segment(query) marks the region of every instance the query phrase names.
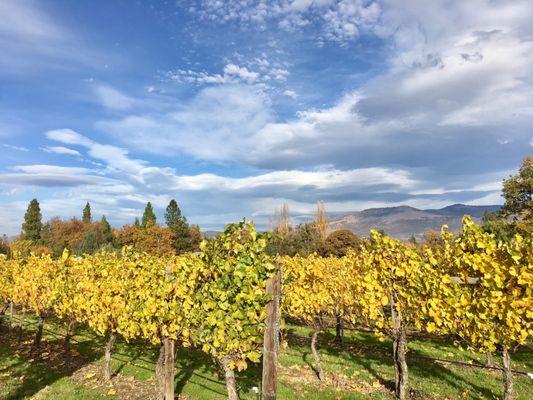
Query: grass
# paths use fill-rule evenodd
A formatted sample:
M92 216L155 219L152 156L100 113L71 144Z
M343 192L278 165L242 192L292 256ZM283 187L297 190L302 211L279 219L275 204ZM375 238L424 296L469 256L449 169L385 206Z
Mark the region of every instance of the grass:
M154 366L158 349L143 342L125 343L119 340L114 349L112 367L116 375L113 385L118 389L116 395L96 378L84 379L87 371L98 371L102 362L104 339L85 329L78 329L70 354L63 350L62 336L45 331L43 349L40 355L31 349L31 340L34 330L34 325L26 325L25 334L19 342L15 333L2 333L0 343L0 398L8 400L31 398L45 400L133 398L140 386L151 392L154 379ZM391 360L391 341L381 341L373 334L357 331L346 331L343 345L335 344L333 330L320 334L318 346L327 378L325 383L319 383L313 369L313 361L309 346L311 333L307 327L288 325L280 361L281 366L278 386L280 399L310 400L339 399L345 400L366 399L393 399L391 391L394 378L394 371ZM448 341L438 338L410 338L408 348L409 379L412 397L416 399L489 399L501 398L503 383L500 371L493 371L474 367L485 362L485 356L460 349ZM224 380L219 367L206 355L192 349L179 349L176 363L176 393L187 399L225 399L226 395ZM260 366L254 366L237 376L241 399L256 399L252 387L260 385L261 375ZM522 371L533 371L532 347L525 347L513 355L513 368ZM516 374L515 390L518 400L533 399L533 381L522 375ZM58 321L47 321L45 327L54 332L64 332L63 326ZM453 363L436 362L432 359L449 360Z
M42 388L46 388L41 395L34 398L39 399L46 399L69 400L76 399L80 400L99 399L106 399L98 391L83 387L83 386L74 382L59 369L52 368L47 360L42 359L28 358L15 352L13 348L3 343L0 343L0 398L6 400L11 400L28 398L35 394Z

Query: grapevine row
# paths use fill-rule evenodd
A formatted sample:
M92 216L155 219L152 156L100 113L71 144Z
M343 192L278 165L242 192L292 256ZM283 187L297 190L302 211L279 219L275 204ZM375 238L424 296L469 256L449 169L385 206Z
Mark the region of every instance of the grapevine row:
M160 398L171 398L173 387L174 346L196 346L216 359L224 369L229 399L237 399L234 371L245 369L249 362L257 362L261 359L266 304L271 300L265 293L267 280L281 269L283 277L282 314L310 325L314 328L311 346L319 377L323 379L324 375L317 349L317 337L332 321L341 320L373 329L380 336L392 338L397 397L404 400L408 394L408 369L405 355L408 333L414 330L456 337L475 350L489 353L500 352L503 358L506 400L513 396L510 353L533 336L533 239L517 235L507 243L500 242L465 217L462 233L456 237L442 229L442 246L418 248L372 231L370 239L357 251L342 257L280 257L275 262L265 253L266 237L257 233L251 223L230 225L218 238L203 243L201 253L166 257L152 256L126 248L119 252L103 252L76 258L66 253L57 261L46 255L0 260L0 301L13 303L27 312L34 312L41 320L52 314L62 318L68 326L83 323L107 338L105 377L109 378L110 351L118 334L127 341L141 337L161 346L157 370Z

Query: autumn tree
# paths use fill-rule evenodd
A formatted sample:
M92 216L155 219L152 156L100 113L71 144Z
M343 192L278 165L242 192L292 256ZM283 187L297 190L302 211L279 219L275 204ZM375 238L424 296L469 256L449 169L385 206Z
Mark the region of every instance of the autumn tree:
M427 230L429 231L424 232L423 236L424 242L423 242L425 246L434 247L442 246L443 242L440 233L436 231L432 230Z
M503 216L510 217L516 226L517 230L525 234L529 234L533 233L533 157L525 157L517 175L511 176L503 182L503 190L502 194L505 200L504 204L501 211Z
M323 255L341 257L346 255L349 250L354 250L359 248L361 242L359 238L352 231L348 230L337 230L328 235L324 243L322 251Z
M0 239L0 254L9 255L10 251L9 250L9 242L7 236L4 234Z
M24 217L24 222L22 228L24 239L36 242L40 239L41 235L42 223L42 215L40 209L39 203L36 199L32 199L28 206L27 210Z
M90 223L92 222L91 209L89 202L87 202L83 210L82 219L83 223Z
M133 226L125 226L118 232L117 239L117 243L121 246L131 246L138 251L142 251L154 255L166 255L174 253L174 235L168 228L162 227L156 224L150 224L145 229Z
M199 251L200 249L200 245L202 241L203 240L201 231L199 226L195 224L189 226L189 232L191 240L191 251Z
M142 218L142 222L141 224L142 228L146 228L151 225L154 225L156 222L156 216L154 212L152 207L151 202L148 202L145 208Z

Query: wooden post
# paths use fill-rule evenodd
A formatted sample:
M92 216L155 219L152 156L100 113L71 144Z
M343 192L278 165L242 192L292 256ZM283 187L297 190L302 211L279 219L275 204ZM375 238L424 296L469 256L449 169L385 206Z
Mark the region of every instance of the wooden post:
M266 317L265 322L266 326L264 334L263 367L262 376L262 400L275 400L277 391L277 369L278 359L279 337L279 300L281 285L281 276L278 271L275 275L270 278L267 282L266 290L267 294L272 295L273 299L266 305Z
M158 359L156 365L157 390L157 400L165 400L165 347L163 341L161 341Z
M174 372L175 356L175 341L168 337L163 337L164 357L164 376L163 381L164 389L164 400L174 400L175 392L174 393L175 387L175 376ZM172 268L170 264L166 266L166 276L172 275Z
M170 338L166 337L164 338L165 360L165 376L164 380L165 388L165 400L174 400L174 383L175 385L174 376L174 341Z

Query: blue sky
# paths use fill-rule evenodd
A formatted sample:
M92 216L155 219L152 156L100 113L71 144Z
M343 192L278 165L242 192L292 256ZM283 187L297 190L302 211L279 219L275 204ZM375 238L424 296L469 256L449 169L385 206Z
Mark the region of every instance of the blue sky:
M422 208L435 208L458 202L470 204L501 204L501 180L516 171L522 158L532 153L533 145L533 8L530 1L368 1L364 0L188 1L52 1L0 0L0 232L18 233L27 202L37 196L45 218L79 216L86 201L91 202L96 218L104 213L115 226L131 223L151 200L160 219L169 200L175 197L189 221L207 229L216 229L247 216L265 228L274 209L287 202L295 222L313 213L317 200L325 201L328 211L341 212L404 204Z

